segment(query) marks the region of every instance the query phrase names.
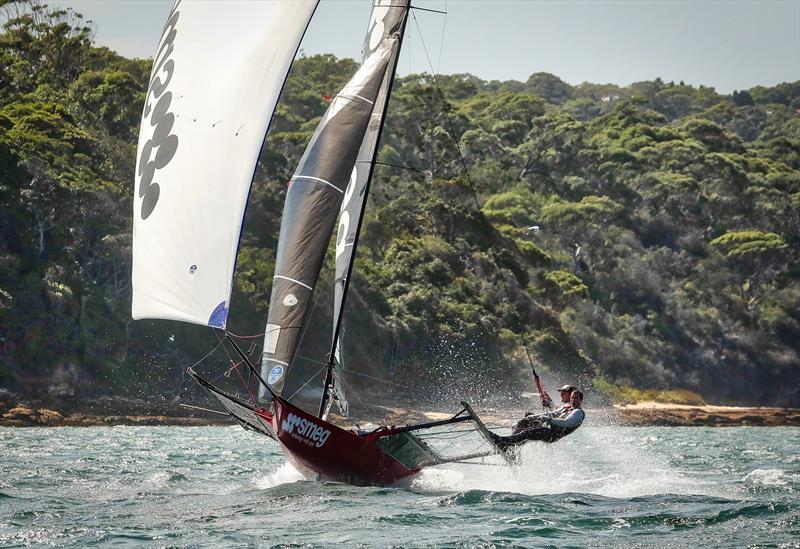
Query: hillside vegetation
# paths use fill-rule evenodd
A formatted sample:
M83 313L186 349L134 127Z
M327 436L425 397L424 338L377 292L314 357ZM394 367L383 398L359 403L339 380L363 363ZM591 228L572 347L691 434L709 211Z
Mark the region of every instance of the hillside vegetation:
M576 380L608 395L654 394L665 389L699 391L708 402L800 406L800 81L718 95L713 88L656 80L621 87L609 84L568 85L552 74L535 73L526 81L488 82L470 75L411 75L396 80L364 226L344 338L350 380L370 399L380 392L431 398L508 393L531 388L523 337L538 367L558 379ZM131 220L136 139L151 61L126 59L91 42L91 31L75 13L10 4L0 42L0 386L19 393L74 395L143 391L174 397L189 387L182 372L217 344L210 329L168 322L130 320ZM285 186L331 96L357 68L355 62L324 55L296 60L256 174L238 260L230 330L247 335L263 331ZM329 342L329 289L321 289L317 315L300 360L323 360ZM220 359L201 368L215 376L227 367ZM476 194L472 190L451 133L455 133ZM367 374L396 384L363 384ZM322 277L333 278L330 262Z

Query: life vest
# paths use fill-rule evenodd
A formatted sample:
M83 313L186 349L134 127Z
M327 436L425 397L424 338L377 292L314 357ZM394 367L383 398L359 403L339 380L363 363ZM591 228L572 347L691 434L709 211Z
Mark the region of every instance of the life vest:
M580 422L576 426L567 428L553 425L549 426L552 432L552 439L549 441L552 442L558 440L570 434L579 428L585 418L585 414L582 409L578 409L581 414Z

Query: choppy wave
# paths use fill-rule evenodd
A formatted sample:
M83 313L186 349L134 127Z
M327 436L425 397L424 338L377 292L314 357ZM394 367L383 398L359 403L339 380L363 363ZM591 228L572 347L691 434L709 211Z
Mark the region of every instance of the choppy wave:
M771 487L785 487L790 488L798 484L798 480L800 480L800 475L796 474L791 474L781 469L755 469L743 477L745 481L757 485Z
M260 489L265 489L288 483L292 483L305 480L302 474L287 461L278 467L278 469L264 477L258 477L254 479L254 486Z

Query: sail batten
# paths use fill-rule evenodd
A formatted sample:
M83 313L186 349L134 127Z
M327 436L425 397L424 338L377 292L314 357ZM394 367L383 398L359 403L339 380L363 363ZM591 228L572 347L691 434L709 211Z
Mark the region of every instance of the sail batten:
M222 10L210 3L177 1L171 10L155 55L140 131L135 179L133 240L132 317L170 319L224 328L227 320L236 257L247 198L267 128L299 43L317 4L317 0L274 3L231 1Z

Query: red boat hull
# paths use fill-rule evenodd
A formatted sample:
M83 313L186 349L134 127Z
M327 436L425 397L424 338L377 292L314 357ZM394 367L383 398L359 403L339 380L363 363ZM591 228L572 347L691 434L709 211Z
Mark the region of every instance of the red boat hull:
M383 427L367 433L346 430L306 412L277 395L273 395L271 410L266 410L236 396L223 392L190 369L189 374L215 397L227 411L245 429L258 432L278 441L288 461L309 478L344 482L349 484L386 486L417 473L424 467L444 463L462 461L496 454L496 450L483 450L457 454L448 453L442 455L415 434L427 429L468 421L485 430L482 423L467 404L462 402L464 409L449 419L414 425L394 428Z
M275 397L273 414L261 413L265 420L269 421L287 459L299 470L309 477L324 480L338 481L356 485L369 485L386 486L417 473L420 469L408 468L382 450L377 442L385 433L362 435L343 429L306 412L281 398Z

